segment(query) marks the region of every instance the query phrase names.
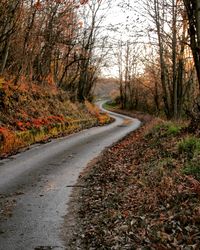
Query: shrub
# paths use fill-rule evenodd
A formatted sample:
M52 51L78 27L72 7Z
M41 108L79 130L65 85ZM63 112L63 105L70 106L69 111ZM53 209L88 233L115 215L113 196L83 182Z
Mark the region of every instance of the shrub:
M169 122L163 122L159 124L154 127L146 136L148 138L149 136L152 137L160 138L170 136L175 136L179 134L181 132L182 126L181 126L178 124L173 123Z
M178 146L178 150L180 154L184 154L190 159L192 159L194 155L200 152L200 139L199 139L195 137L191 136L191 137L184 138L181 142L179 142Z
M7 128L3 127L1 127L0 130L0 156L11 152L11 151L15 150L15 145L20 146L22 142L16 137L15 133Z
M182 128L182 127L176 124L169 124L167 128L167 134L171 135L175 135L179 134Z
M194 157L186 166L183 170L183 173L188 175L192 175L198 180L200 180L200 164L199 166L200 159L200 155L198 155Z

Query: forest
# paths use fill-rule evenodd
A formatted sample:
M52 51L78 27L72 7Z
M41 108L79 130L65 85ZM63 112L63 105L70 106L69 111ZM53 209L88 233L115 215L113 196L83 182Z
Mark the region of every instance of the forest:
M95 80L97 67L93 64L92 57L92 51L94 48L97 20L97 13L100 6L100 1L93 2L90 8L83 7L87 1L50 1L37 1L33 0L29 1L24 0L14 1L6 1L2 0L0 8L1 13L0 40L0 46L1 74L6 79L11 80L14 85L18 85L22 81L31 82L35 82L39 84L52 83L70 93L73 98L81 101L89 97L94 80ZM84 21L86 26L82 28Z
M24 0L0 0L0 177L0 236L4 249L29 249L75 249L148 249L157 250L180 249L187 250L200 249L200 92L200 0ZM109 102L101 101L109 98Z
M106 116L100 116L97 110L86 100L92 100L92 92L98 73L103 54L98 56L94 54L94 50L97 45L97 39L98 27L103 17L97 14L101 6L101 1L92 1L88 4L87 1L69 1L57 0L53 1L17 0L2 0L0 3L0 114L1 154L7 153L14 150L13 145L17 145L16 148L21 147L61 134L71 133L73 131L92 126L95 124L106 122L109 118ZM103 47L105 41L104 39L98 43L99 50Z
M199 86L199 72L200 68L199 59L199 10L198 1L158 1L143 1L143 9L139 15L148 20L145 31L143 31L142 36L146 35L143 46L140 44L141 40L141 33L136 33L134 38L124 41L119 41L116 53L119 71L120 91L120 102L123 108L138 109L142 109L152 113L163 114L169 119L173 118L177 119L186 115L192 115L190 112L193 107L194 102L198 102Z
M91 1L43 0L2 0L0 4L0 107L1 119L2 141L6 134L5 129L21 131L33 129L46 124L61 122L63 117L72 116L79 117L76 107L77 104L83 112L91 112L84 105L85 101L91 101L95 99L94 92L95 86L99 79L107 78L104 74L106 68L112 72L112 68L116 69L114 75L119 91L110 92L112 98L123 109L138 110L169 119L191 119L191 130L197 130L200 119L200 102L199 98L200 78L200 14L198 1L159 0L143 0L140 7L137 0L134 4L129 1L125 2L102 1L96 0ZM125 16L125 22L116 22L108 19L114 9ZM48 121L43 121L44 116Z
M189 114L198 98L200 75L200 68L199 49L200 45L199 16L199 1L165 1L142 1L142 8L137 12L138 20L148 20L146 27L141 36L141 21L127 20L125 28L123 24L106 24L106 16L112 8L112 1L68 1L60 0L50 1L2 0L0 8L0 63L1 85L5 82L11 84L16 88L22 84L28 85L34 83L40 86L52 85L67 92L72 101L92 100L93 88L97 79L101 74L101 68L111 64L110 60L114 60L120 87L120 94L119 98L122 108L135 109L141 109L158 114L163 114L168 118L178 118ZM119 2L119 6L125 14L135 11L128 0L127 3ZM122 39L117 33L125 33L128 29L128 34ZM112 40L113 34L117 39Z

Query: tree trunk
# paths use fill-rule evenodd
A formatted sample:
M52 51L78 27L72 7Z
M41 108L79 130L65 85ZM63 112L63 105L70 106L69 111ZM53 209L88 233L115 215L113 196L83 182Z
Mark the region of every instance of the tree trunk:
M200 88L200 1L198 0L184 0L184 4L186 8L188 18L189 22L189 29L190 41L190 45L192 50L195 66L196 71L199 85L199 90Z
M164 60L164 50L163 46L161 30L160 17L160 13L158 0L154 0L154 4L155 20L156 24L158 41L159 45L160 66L161 74L161 81L163 93L163 100L165 108L165 113L168 119L171 115L170 112L170 104L169 97L167 89L166 76L166 68Z
M175 5L175 0L173 0L172 3L172 12L173 17L172 24L172 37L173 35L172 42L172 61L173 67L172 65L173 83L173 115L176 120L178 116L178 101L177 97L178 93L177 94L178 88L177 84L176 69L176 65L177 41L177 34L176 25L177 13L177 9Z
M5 48L4 57L3 55L2 65L0 71L0 72L2 75L6 66L6 63L8 58L9 50L10 42L10 38L9 38L6 44Z

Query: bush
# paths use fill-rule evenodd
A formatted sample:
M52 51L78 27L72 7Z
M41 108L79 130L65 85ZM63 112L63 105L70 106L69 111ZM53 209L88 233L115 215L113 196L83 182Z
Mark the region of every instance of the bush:
M200 164L199 166L200 159L200 155L198 155L192 159L183 170L184 175L185 174L194 176L197 180L200 180Z
M181 131L182 127L179 125L174 123L168 122L163 122L163 123L156 125L149 134L146 135L148 139L148 136L159 138L170 136L174 136L178 135Z
M181 126L174 124L169 124L167 130L167 134L171 135L175 135L179 134L182 128Z
M179 142L178 146L178 150L180 154L186 154L186 156L190 159L192 159L194 155L200 152L200 139L199 139L195 137L191 136L191 137L184 138L181 142Z

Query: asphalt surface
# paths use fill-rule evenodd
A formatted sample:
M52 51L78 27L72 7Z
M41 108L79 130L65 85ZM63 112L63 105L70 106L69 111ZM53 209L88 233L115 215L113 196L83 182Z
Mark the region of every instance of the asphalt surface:
M53 249L57 250L68 249L62 240L61 233L64 217L67 213L68 209L67 204L69 202L72 189L80 173L90 161L100 154L103 149L117 141L140 126L140 121L123 115L111 113L115 120L112 124L101 127L92 128L66 137L53 140L46 144L33 145L30 149L24 152L0 161L0 250L26 250Z

